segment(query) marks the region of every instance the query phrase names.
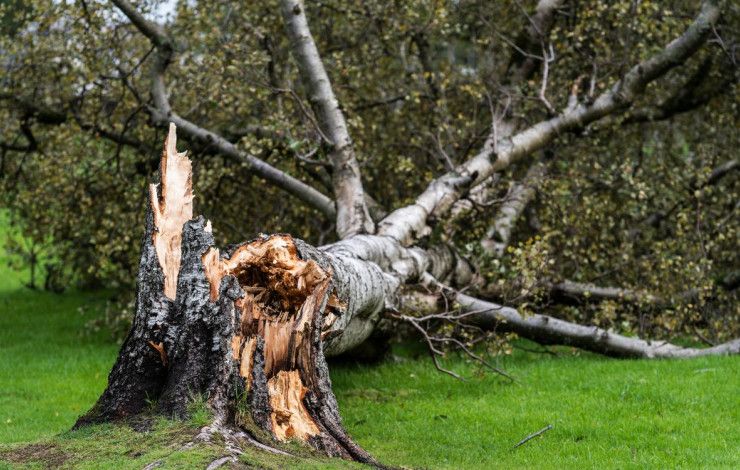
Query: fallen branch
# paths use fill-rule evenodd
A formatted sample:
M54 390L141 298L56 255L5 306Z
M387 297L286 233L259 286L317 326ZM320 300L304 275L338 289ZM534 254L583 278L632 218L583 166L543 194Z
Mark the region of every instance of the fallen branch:
M523 445L529 441L539 436L552 429L554 427L550 424L544 428L534 433L527 436L512 447L515 449Z
M457 292L448 292L444 295L453 297L458 303L462 311L477 311L474 315L468 316L468 321L484 329L496 328L514 332L520 336L545 345L566 345L613 357L652 358L689 358L713 355L721 355L740 354L740 338L709 348L695 348L678 346L664 341L652 341L622 335L594 326L585 326L541 314L523 315L514 308L500 305Z

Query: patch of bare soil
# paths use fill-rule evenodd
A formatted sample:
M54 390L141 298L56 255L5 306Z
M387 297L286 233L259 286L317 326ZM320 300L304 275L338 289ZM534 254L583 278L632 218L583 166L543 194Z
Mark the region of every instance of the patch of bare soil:
M15 463L28 463L34 461L43 463L45 468L57 468L63 465L70 457L70 456L59 449L53 444L31 444L5 452L0 453L0 459Z

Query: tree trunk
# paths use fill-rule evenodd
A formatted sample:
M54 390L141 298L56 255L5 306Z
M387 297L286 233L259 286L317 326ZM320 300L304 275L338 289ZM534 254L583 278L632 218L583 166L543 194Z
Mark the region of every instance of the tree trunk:
M376 314L385 296L383 274L377 266L364 266L324 252L284 234L260 237L222 254L215 248L210 223L201 216L193 218L190 161L175 150L175 133L172 125L162 158L160 191L152 184L138 279L135 319L110 375L108 386L91 411L77 421L77 425L132 417L147 410L155 401L157 411L171 417L186 418L190 402L205 396L219 426L239 428L264 441L270 435L275 441L300 440L323 453L378 465L370 455L352 441L342 426L323 351L339 331L358 338L368 327L363 325L363 314ZM354 343L346 338L332 347L339 350Z

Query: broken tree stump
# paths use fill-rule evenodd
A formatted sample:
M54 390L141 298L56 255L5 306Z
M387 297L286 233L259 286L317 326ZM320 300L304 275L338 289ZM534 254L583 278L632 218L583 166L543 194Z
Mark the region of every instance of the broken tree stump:
M346 261L312 247L286 234L264 236L241 244L223 254L215 245L210 222L201 216L193 217L192 169L185 153L177 153L175 127L171 125L162 156L160 185L151 185L137 286L134 323L109 376L108 386L92 409L76 425L130 418L142 413L154 402L156 412L176 418L187 417L189 403L204 396L218 426L237 428L254 436L270 436L277 443L296 439L328 455L374 464L375 460L349 437L342 425L324 354L325 345L347 326L349 309L358 314L355 325L362 322L363 312L378 310L366 302L347 299L349 291L362 285L368 293L378 289L379 270L337 282L334 272L347 270Z

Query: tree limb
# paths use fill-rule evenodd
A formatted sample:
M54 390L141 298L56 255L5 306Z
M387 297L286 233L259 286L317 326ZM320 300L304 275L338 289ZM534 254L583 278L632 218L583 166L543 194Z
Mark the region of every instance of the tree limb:
M514 184L509 191L494 220L481 243L485 251L498 257L502 256L510 242L512 234L517 222L527 206L534 199L541 184L547 172L547 163L539 161L531 166L522 180Z
M535 53L542 49L550 34L557 10L562 6L565 0L539 0L533 15L527 15L527 24L523 29L517 41L513 46L513 52L507 67L506 80L507 88L511 89L521 84L533 76L537 69L537 65L540 60L544 60L543 74L548 69L547 56L540 57ZM488 205L488 201L492 199L495 193L498 178L490 176L471 189L465 200L456 201L452 209L453 219L457 219L470 211L477 205ZM488 138L493 142L508 138L512 135L519 125L516 118L510 117L512 103L508 103L500 117L494 116ZM543 76L543 86L547 78Z
M24 120L31 119L40 124L49 125L60 125L69 123L69 114L72 114L77 124L81 129L121 145L127 146L143 152L149 152L152 148L141 141L105 128L95 123L87 122L79 115L75 106L76 98L60 106L60 109L55 109L45 105L38 104L28 99L8 94L0 94L0 100L5 99L14 102L18 109L22 111ZM25 151L32 151L36 150L38 143L31 132L30 124L26 122L21 126L21 130L26 137L30 145L22 147L16 146L8 150Z
M731 89L731 85L737 78L734 73L726 73L722 67L722 78L715 84L708 89L702 86L709 78L712 64L711 57L707 57L685 83L681 83L666 99L656 105L636 108L626 114L620 124L624 125L648 122L653 122L670 119L680 114L685 113L706 105L714 98Z
M491 329L497 327L507 329L523 337L542 344L556 344L573 346L589 351L615 357L660 358L687 358L712 355L740 354L740 338L709 348L703 349L678 346L664 341L649 341L638 338L624 336L593 326L584 326L544 315L536 314L524 316L515 309L482 300L457 292L454 297L463 311L470 310L478 312L469 317L469 321L482 328Z
M516 42L515 52L511 57L508 67L508 79L510 83L519 83L529 78L537 68L539 60L537 56L541 51L542 45L548 38L557 11L563 4L565 0L540 0L537 5L534 14L528 17L527 25Z

